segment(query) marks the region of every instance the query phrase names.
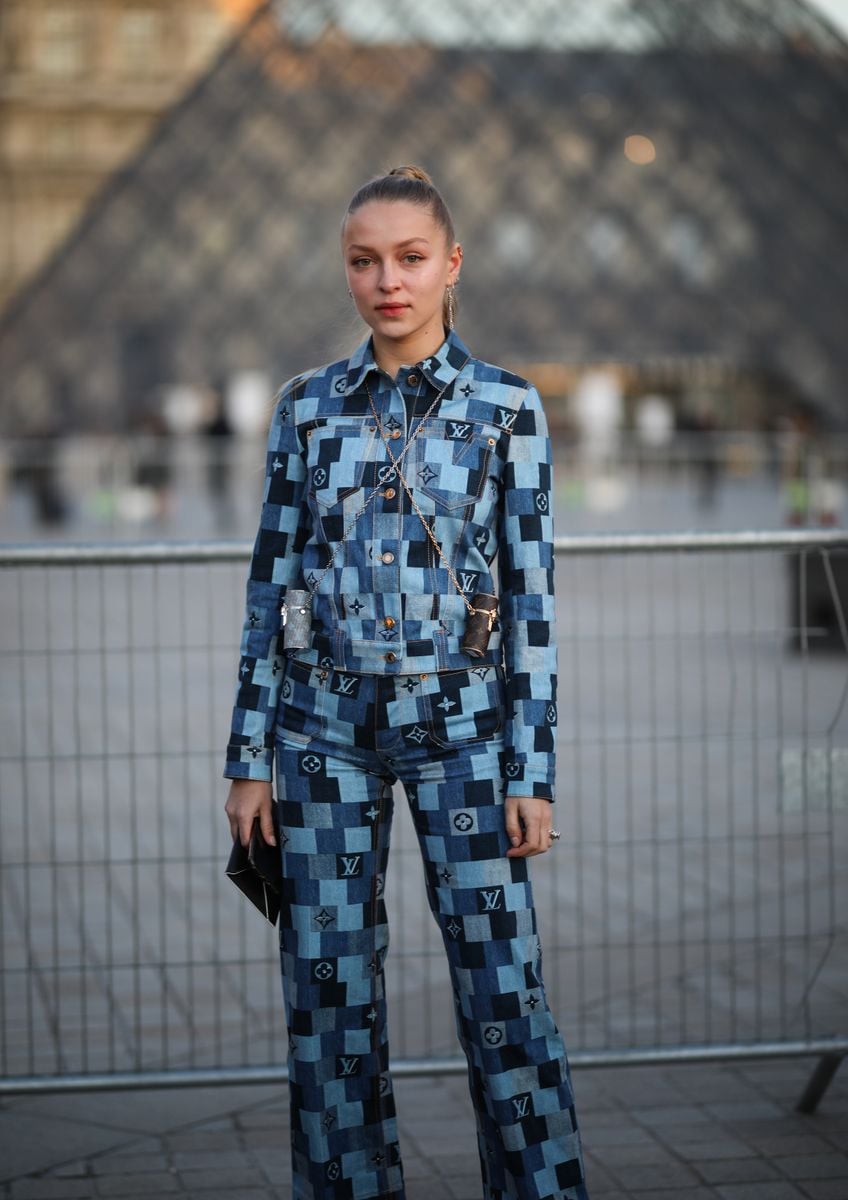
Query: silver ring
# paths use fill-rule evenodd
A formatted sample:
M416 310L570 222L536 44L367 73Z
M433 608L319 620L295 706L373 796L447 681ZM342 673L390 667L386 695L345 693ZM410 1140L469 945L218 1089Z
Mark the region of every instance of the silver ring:
M561 833L558 831L552 829L547 832L552 840L559 840L561 837Z

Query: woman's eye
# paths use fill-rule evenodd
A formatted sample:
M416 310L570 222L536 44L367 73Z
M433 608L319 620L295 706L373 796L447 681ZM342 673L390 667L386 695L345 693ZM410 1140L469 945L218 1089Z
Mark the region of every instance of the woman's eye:
M352 267L360 267L367 266L371 260L366 257L358 257L352 261Z
M407 262L414 262L423 261L423 256L417 253L410 253L405 256Z

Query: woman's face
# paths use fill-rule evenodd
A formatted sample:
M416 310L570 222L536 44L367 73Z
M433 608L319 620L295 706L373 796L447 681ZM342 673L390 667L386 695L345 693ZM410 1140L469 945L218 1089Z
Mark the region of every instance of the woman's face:
M447 244L445 232L426 207L404 201L374 201L364 205L348 216L342 231L342 244L347 280L358 311L373 333L376 345L408 346L416 361L437 349L444 339L443 304L446 287L457 280L462 257L461 246Z

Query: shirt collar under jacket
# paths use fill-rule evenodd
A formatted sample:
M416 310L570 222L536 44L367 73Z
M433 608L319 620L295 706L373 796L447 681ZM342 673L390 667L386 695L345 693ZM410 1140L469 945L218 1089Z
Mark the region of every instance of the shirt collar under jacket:
M458 375L461 369L470 356L470 352L454 330L450 330L442 344L435 354L414 364L437 390L447 387ZM349 395L356 391L370 372L380 372L379 368L374 357L372 341L370 335L351 355L348 361L347 384L344 395ZM446 395L445 400L451 399Z

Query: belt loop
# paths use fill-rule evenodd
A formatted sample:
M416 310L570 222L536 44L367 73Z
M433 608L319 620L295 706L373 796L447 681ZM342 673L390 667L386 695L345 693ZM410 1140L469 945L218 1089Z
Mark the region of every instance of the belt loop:
M348 669L345 655L345 648L346 640L344 632L342 628L338 627L335 631L333 637L334 648L333 661L337 664L339 669L344 671Z
M434 631L433 640L437 670L442 670L448 668L448 636L446 631L442 630Z

